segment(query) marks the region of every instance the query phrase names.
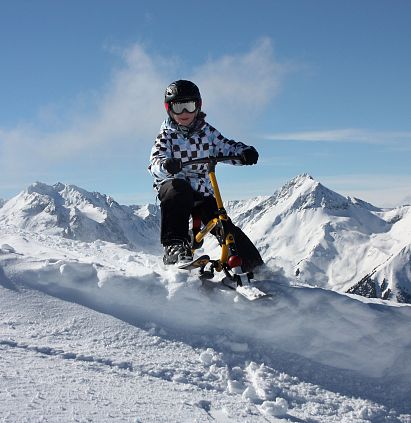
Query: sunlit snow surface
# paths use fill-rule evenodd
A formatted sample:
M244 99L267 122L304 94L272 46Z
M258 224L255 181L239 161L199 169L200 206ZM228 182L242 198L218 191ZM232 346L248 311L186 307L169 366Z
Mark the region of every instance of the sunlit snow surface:
M411 207L383 210L357 199L346 198L327 189L307 175L299 175L272 196L226 204L230 214L258 246L267 265L256 274L256 285L273 296L253 303L211 282L203 286L195 274L162 266L158 206L122 206L106 195L91 193L72 185L35 183L0 208L0 422L128 421L133 422L411 422L411 305L395 302L401 289L410 289ZM367 274L393 301L370 299L342 293ZM203 248L213 256L216 241L209 237Z
M317 288L290 286L279 269L266 269L257 276L259 286L273 294L272 298L251 303L228 290L202 286L194 274L163 267L160 256L137 252L120 245L103 241L85 242L66 239L59 236L34 233L3 224L1 238L0 270L1 356L0 402L3 422L24 421L187 421L322 421L326 422L411 421L411 367L410 342L411 306L352 297Z

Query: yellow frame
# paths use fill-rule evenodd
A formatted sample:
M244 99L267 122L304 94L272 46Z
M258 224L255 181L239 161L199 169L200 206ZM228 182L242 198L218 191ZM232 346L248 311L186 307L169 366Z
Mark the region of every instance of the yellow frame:
M218 217L211 219L201 231L196 234L195 239L197 243L200 243L207 234L212 231L219 222L223 220L227 221L228 217L226 213L221 213ZM225 238L225 243L221 247L221 256L219 261L215 269L217 271L222 271L222 265L226 263L228 259L229 253L229 245L235 243L234 238L232 234L228 233ZM224 209L222 198L220 192L215 174L216 173L210 170L209 175L210 181L213 188L217 206L219 210Z

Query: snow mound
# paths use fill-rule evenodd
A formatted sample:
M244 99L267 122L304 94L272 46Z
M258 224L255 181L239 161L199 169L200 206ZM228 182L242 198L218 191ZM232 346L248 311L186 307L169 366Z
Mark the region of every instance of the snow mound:
M0 349L6 351L7 362L2 369L10 369L10 359L14 356L20 373L22 368L30 369L25 380L25 392L37 399L38 392L33 391L36 377L51 371L47 363L53 368L55 391L48 396L60 403L62 398L71 397L63 390L66 382L70 391L93 387L92 396L84 395L96 419L104 421L105 416L91 402L102 385L119 400L125 394L118 386L128 386L128 399L137 386L140 394L148 388L160 393L163 419L168 407L174 417L169 421L187 421L189 415L200 415L197 421L223 421L231 416L233 421L264 421L269 418L326 421L408 421L399 413L410 413L411 367L409 334L411 307L377 300L366 300L316 288L290 286L279 268L264 269L256 275L258 287L272 294L272 298L251 302L217 284L202 285L195 274L164 266L158 256L131 250L125 246L100 240L85 242L3 225L1 234L0 275L2 326ZM16 394L15 386L2 387L2 402L11 407L10 419L15 421L23 396ZM120 401L121 406L110 405L110 411L121 420L130 420L134 413ZM146 409L144 421L161 421L160 412ZM28 302L18 303L38 292L30 304L33 310L26 318ZM68 421L66 410L55 408L52 413ZM184 398L183 409L169 403L176 398ZM8 385L22 377L15 375L6 379ZM40 356L48 359L34 362ZM39 414L37 420L48 413Z
M27 242L32 237L26 232L23 238L14 238L26 251L12 247L22 255L15 255L13 270L19 282L70 300L79 302L129 321L134 321L142 316L172 330L186 331L190 333L219 333L219 328L236 336L238 340L232 346L232 350L247 351L251 342L276 350L284 350L325 366L331 366L374 377L382 377L390 375L411 375L411 360L402 358L398 361L401 351L408 348L407 328L404 333L403 319L411 323L411 310L375 304L366 304L336 293L318 289L289 287L280 272L262 273L256 285L272 294L273 298L259 301L258 305L243 300L230 290L223 290L201 285L195 274L163 266L159 257L138 253L133 253L114 244L99 242L89 243L69 242L57 237L44 237L30 240L31 252L36 251L36 257L27 257ZM383 334L379 329L383 326L391 326L391 330ZM203 362L210 362L214 359L204 355ZM391 344L396 346L395 352L390 348ZM71 258L66 253L72 250ZM83 258L86 251L88 259Z

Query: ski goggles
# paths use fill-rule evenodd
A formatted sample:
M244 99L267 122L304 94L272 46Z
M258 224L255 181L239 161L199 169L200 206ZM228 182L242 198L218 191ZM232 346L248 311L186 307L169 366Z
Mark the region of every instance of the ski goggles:
M171 102L169 106L172 112L177 115L181 114L185 111L191 113L195 112L198 109L199 105L197 101L191 100L192 101L178 102Z

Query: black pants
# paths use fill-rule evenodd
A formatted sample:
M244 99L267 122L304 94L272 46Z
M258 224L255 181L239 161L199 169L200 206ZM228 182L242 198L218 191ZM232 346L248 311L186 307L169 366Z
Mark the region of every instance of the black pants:
M186 181L182 179L173 179L162 184L159 193L159 199L161 203L161 243L168 246L178 240L185 240L189 241L189 220L192 213L198 214L204 224L217 215L217 206L215 198L210 196L204 196L200 193L193 190L190 184ZM230 230L233 234L238 251L243 260L243 271L249 271L259 265L264 263L257 249L251 241L240 228L229 222Z

